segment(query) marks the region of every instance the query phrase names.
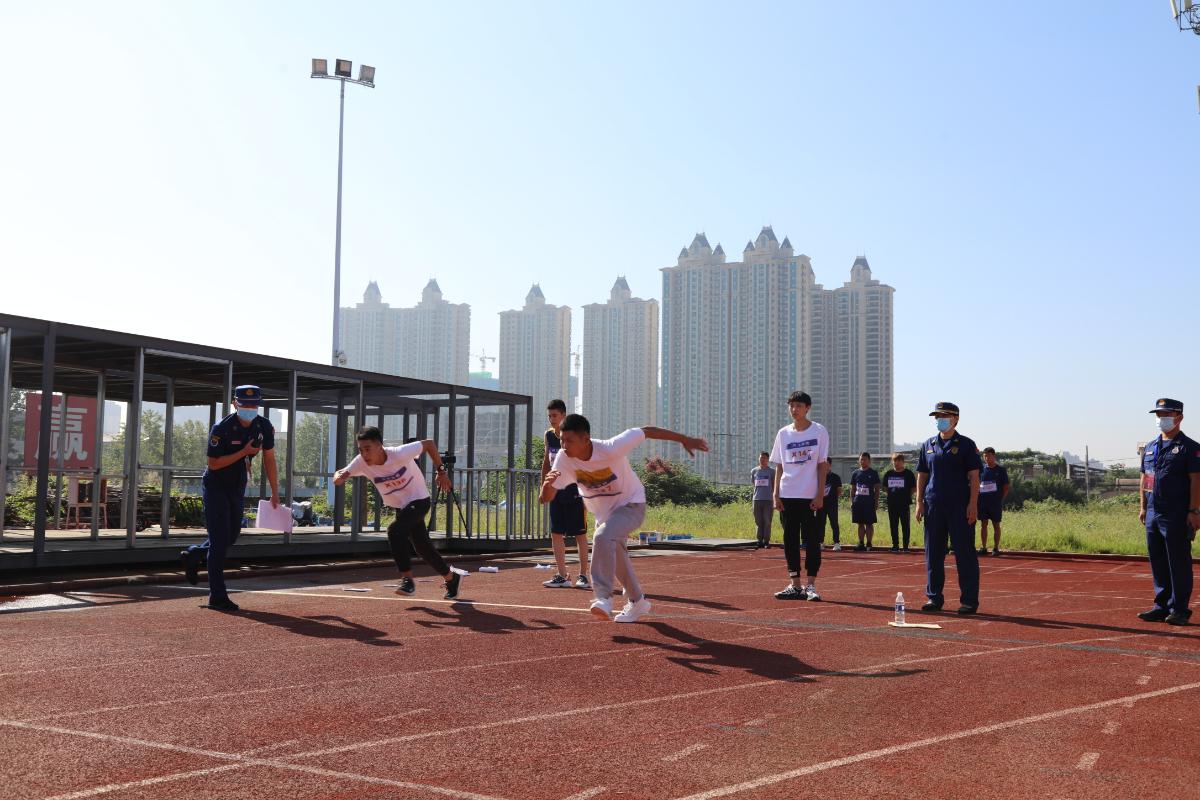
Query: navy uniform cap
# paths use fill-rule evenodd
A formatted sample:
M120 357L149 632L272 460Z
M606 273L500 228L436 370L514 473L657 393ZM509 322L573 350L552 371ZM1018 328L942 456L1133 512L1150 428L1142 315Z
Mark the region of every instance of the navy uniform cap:
M262 397L262 392L259 386L253 385L242 385L235 388L234 393L234 402L239 405L254 406L260 405Z
M934 416L938 414L947 413L957 415L959 415L959 407L951 402L944 401L936 403L934 410L930 412L930 416Z
M1149 413L1154 413L1163 411L1183 413L1183 402L1169 398L1159 398L1155 404L1155 408L1151 409Z

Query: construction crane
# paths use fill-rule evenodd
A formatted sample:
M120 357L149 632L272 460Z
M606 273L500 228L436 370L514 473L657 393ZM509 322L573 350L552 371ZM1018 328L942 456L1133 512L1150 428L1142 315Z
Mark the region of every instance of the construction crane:
M486 351L482 351L477 354L471 354L479 359L479 368L480 372L487 372L487 362L490 361L495 362L497 357L487 356Z

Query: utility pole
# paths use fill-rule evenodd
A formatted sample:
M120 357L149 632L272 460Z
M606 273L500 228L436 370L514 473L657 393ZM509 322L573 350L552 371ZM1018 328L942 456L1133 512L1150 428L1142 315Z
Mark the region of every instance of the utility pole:
M1085 503L1090 501L1090 459L1088 446L1085 445L1085 461L1084 465L1085 469Z

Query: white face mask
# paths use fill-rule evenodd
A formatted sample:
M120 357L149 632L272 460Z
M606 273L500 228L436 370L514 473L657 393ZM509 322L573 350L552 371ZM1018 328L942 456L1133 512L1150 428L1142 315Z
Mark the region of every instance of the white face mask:
M1176 420L1174 416L1157 417L1157 424L1161 432L1165 433L1173 430L1176 426Z

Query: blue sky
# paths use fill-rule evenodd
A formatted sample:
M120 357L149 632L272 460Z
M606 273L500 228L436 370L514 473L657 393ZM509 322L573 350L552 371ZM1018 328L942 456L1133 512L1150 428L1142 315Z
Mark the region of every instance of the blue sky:
M448 300L472 304L472 351L498 352L498 311L519 307L530 284L539 281L550 303L572 305L578 343L584 303L602 301L620 273L640 297L660 295L660 273L699 229L734 255L767 223L813 259L819 282L831 287L846 279L854 256L865 251L878 278L896 287L896 436L905 442L929 435L929 405L946 398L963 406L962 431L998 448L1090 449L1094 458L1124 458L1153 431L1146 410L1160 394L1178 397L1200 411L1193 331L1200 286L1195 236L1200 38L1178 32L1164 3L853 4L849 3L251 3L20 3L4 0L0 50L8 56L0 142L5 191L0 194L0 310L323 361L330 346L337 84L307 78L310 57L343 57L378 67L376 90L348 87L342 301L355 301L372 278L392 305L413 305L428 278L436 277Z

